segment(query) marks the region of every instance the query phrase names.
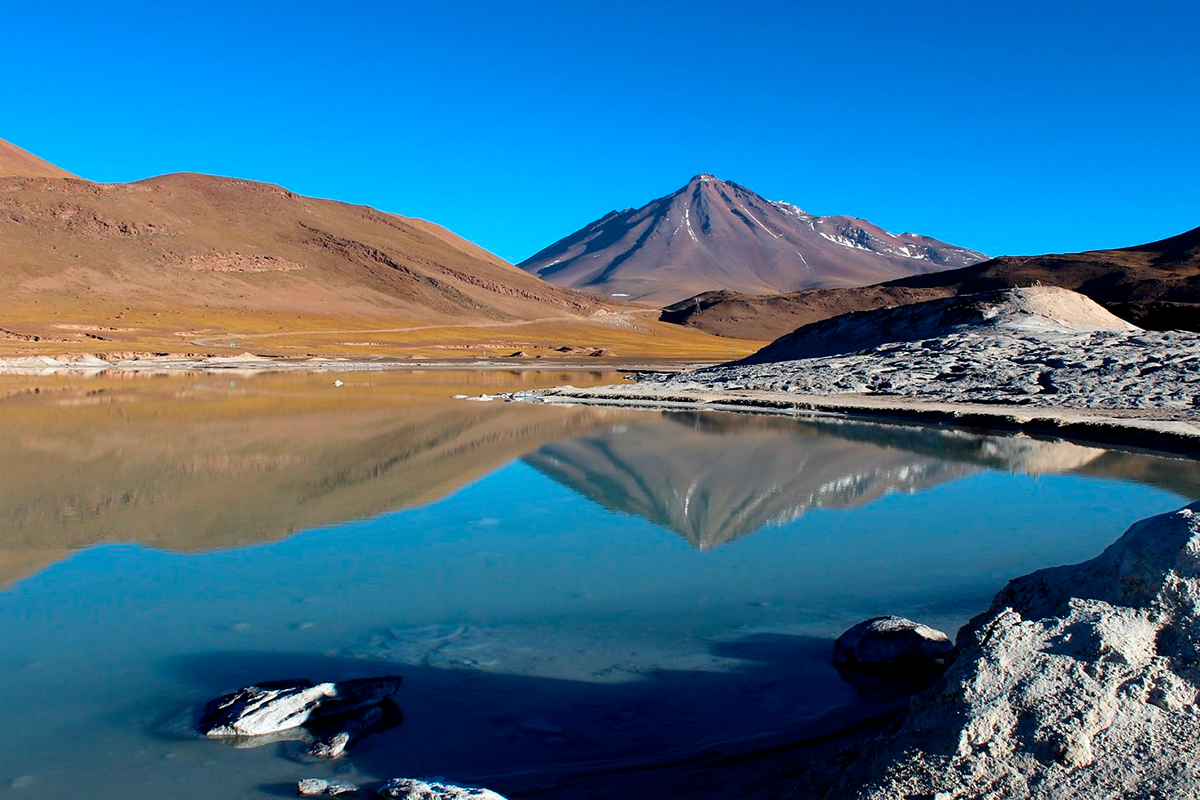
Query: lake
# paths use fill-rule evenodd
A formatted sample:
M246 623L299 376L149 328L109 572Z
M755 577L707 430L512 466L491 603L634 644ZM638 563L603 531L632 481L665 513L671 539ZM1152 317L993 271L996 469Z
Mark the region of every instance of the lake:
M425 370L407 372L0 378L0 665L7 682L0 723L11 734L0 752L0 793L33 798L257 798L292 796L298 778L336 776L363 783L394 776L444 775L520 795L570 796L573 776L611 776L612 787L628 784L631 770L658 763L696 764L707 753L733 752L835 730L902 701L910 687L838 673L829 661L833 637L865 617L895 612L953 633L1012 576L1095 556L1135 521L1200 498L1200 462L1035 438L845 420L468 402L451 395L620 381L616 372ZM305 763L293 742L246 748L181 735L171 722L182 710L234 688L280 678L334 679L400 673L403 724L365 740L337 762Z

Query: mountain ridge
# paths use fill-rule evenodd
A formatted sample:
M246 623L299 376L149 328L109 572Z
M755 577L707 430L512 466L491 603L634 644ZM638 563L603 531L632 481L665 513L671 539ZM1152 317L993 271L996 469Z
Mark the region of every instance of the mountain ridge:
M1084 294L1118 316L1143 328L1200 330L1200 227L1171 237L1128 247L1070 253L1027 256L1002 256L962 268L892 280L857 289L812 290L762 297L730 292L706 292L665 307L659 319L725 336L774 339L804 325L846 313L999 289L1046 285L1069 289Z
M680 189L637 208L614 210L520 262L517 266L557 285L650 302L673 302L701 291L724 289L760 295L800 289L864 285L907 275L964 266L987 258L982 254L915 233L894 234L866 220L844 215L816 216L789 202L767 200L743 185L701 172Z

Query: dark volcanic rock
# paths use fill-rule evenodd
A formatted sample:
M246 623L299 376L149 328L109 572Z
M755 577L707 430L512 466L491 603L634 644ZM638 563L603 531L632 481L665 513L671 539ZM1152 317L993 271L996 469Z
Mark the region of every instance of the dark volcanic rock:
M882 616L867 620L851 628L835 641L833 652L834 663L841 665L917 665L930 663L946 657L954 647L946 633L898 616Z
M398 706L388 698L375 705L331 718L322 717L317 724L309 726L315 738L305 752L307 756L322 759L332 759L340 757L351 745L367 736L396 727L403 723L403 716Z

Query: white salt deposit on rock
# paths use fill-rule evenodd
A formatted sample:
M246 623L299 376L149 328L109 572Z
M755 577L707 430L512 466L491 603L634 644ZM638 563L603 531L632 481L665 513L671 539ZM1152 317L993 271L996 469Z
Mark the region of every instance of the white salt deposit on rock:
M404 800L506 800L503 796L484 788L465 786L443 782L437 779L405 778L396 778L388 781L376 791L380 798L400 798Z
M917 699L901 730L875 755L876 768L884 775L862 795L874 799L943 794L956 798L1035 798L1039 800L1114 797L1194 798L1200 795L1200 706L1200 502L1138 523L1095 559L1078 565L1043 570L1015 580L998 594L991 608L963 628L953 660L938 689Z
M1170 410L1200 416L1200 333L1142 331L1120 320L1082 295L1059 288L1038 287L1000 291L843 315L800 328L741 362L687 372L640 376L641 385L656 391L761 391L805 395L871 395L957 403L1023 405L1061 408Z
M1115 316L1086 296L1059 287L1031 287L999 290L900 306L849 313L808 324L782 337L748 358L743 363L763 363L859 352L885 343L915 341L964 332L995 332L1021 335L1090 333L1098 331L1134 333L1141 329Z
M359 786L343 780L314 778L307 778L299 781L297 785L297 791L300 796L339 796L359 793Z

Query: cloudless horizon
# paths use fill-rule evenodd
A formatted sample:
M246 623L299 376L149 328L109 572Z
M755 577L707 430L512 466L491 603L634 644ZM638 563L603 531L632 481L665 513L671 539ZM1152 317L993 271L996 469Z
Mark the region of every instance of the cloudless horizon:
M1070 251L1141 244L1200 226L1200 109L1194 86L1200 71L1200 6L1182 2L954 3L776 4L494 3L214 3L192 6L139 2L98 5L72 2L7 9L0 63L9 77L0 93L0 137L88 179L119 183L182 170L279 183L292 190L429 219L515 263L611 210L642 205L705 171L815 213L862 216L889 230L919 232L994 255Z

